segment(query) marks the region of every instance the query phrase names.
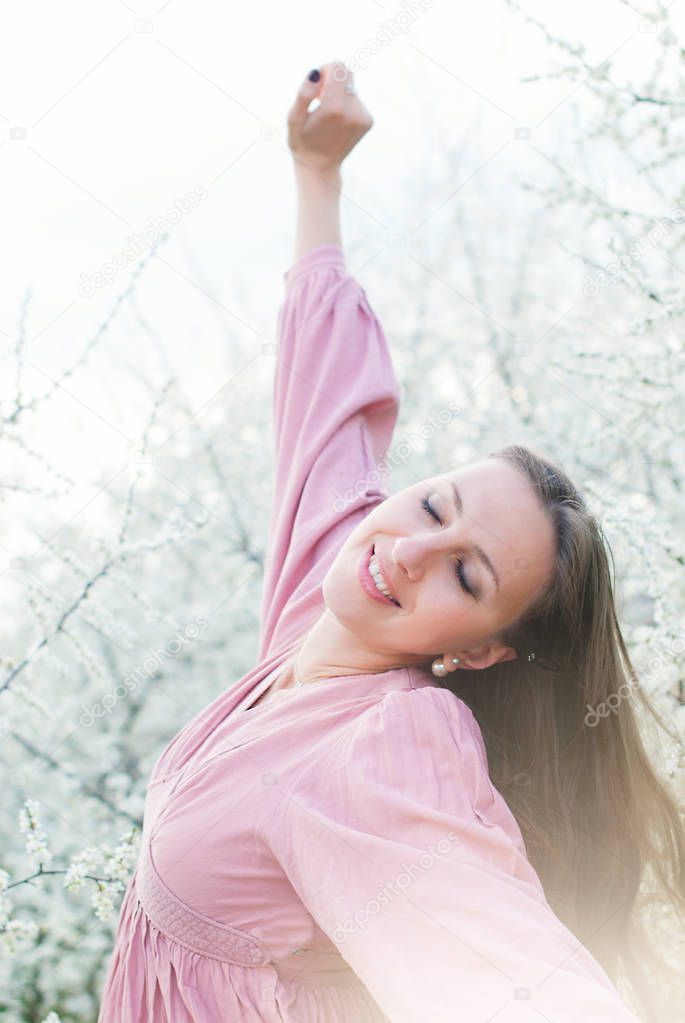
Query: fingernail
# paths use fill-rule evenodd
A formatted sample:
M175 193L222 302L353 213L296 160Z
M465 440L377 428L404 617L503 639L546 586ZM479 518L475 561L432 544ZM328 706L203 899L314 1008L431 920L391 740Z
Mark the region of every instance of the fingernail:
M309 72L308 79L313 82L317 82L320 78L320 73L318 69L314 69Z

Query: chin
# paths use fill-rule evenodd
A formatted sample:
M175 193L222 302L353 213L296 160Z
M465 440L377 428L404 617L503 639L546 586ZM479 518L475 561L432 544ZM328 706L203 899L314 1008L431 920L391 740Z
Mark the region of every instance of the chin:
M329 570L322 583L322 592L324 611L337 621L339 625L356 636L362 641L367 642L368 638L365 634L365 625L368 630L368 618L364 620L364 609L362 601L357 593L350 591L349 580L344 579L339 573Z
M329 570L322 583L322 593L324 608L337 619L348 627L348 622L349 614L346 614L346 610L349 612L350 603L350 594L345 592L345 588L335 574Z

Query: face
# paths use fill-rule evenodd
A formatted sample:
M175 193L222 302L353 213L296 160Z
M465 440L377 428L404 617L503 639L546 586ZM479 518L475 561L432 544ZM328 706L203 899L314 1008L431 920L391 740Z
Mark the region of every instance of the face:
M479 652L497 632L514 622L543 590L553 571L554 529L526 477L506 462L489 458L411 486L378 505L348 537L324 579L323 594L327 609L364 644L404 663L418 662L445 652L472 651L475 667L506 658L491 651L483 654L484 663L475 662ZM373 547L385 585L394 600L387 599L370 587L367 565Z

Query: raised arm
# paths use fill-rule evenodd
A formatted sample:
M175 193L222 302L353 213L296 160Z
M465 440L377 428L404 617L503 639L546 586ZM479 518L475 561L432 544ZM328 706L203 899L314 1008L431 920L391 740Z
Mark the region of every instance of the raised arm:
M373 125L373 118L354 91L353 75L340 63L334 62L313 70L301 86L288 115L288 144L292 153L297 193L297 224L294 262L315 246L328 243L342 246L339 210L340 189L342 184L341 165L348 154ZM315 98L320 102L318 108L310 113L307 109Z
M388 495L376 467L388 448L398 413L400 393L384 333L361 285L349 272L341 245L338 206L340 190L340 162L373 123L356 96L343 90L352 77L336 79L335 70L343 65L326 65L319 83L305 82L289 115L289 136L294 157L298 200L296 258L285 276L286 294L279 312L273 412L274 446L274 487L261 609L260 659L295 643L323 610L321 583L339 548L357 523ZM317 93L322 104L309 115L305 110Z

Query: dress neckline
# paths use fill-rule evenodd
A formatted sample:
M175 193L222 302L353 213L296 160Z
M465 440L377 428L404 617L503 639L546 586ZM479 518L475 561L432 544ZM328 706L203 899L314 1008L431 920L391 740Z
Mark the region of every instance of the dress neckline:
M308 690L322 691L322 686L336 685L346 683L351 689L363 681L365 690L384 694L394 689L408 688L417 689L438 684L437 680L423 672L406 667L389 669L383 672L369 673L355 673L332 676L309 683L296 683L276 692L268 702L257 703L282 671L295 651L294 647L283 660L257 683L246 696L248 706L238 707L234 712L237 717L259 710L266 711L272 707L280 706ZM279 698L279 694L287 694L284 700Z
M298 651L304 640L300 637L291 647L287 648L283 656L275 667L269 670L266 675L253 685L244 697L243 704L234 708L233 715L239 717L252 711L263 708L267 704L255 704L259 699L264 695Z

